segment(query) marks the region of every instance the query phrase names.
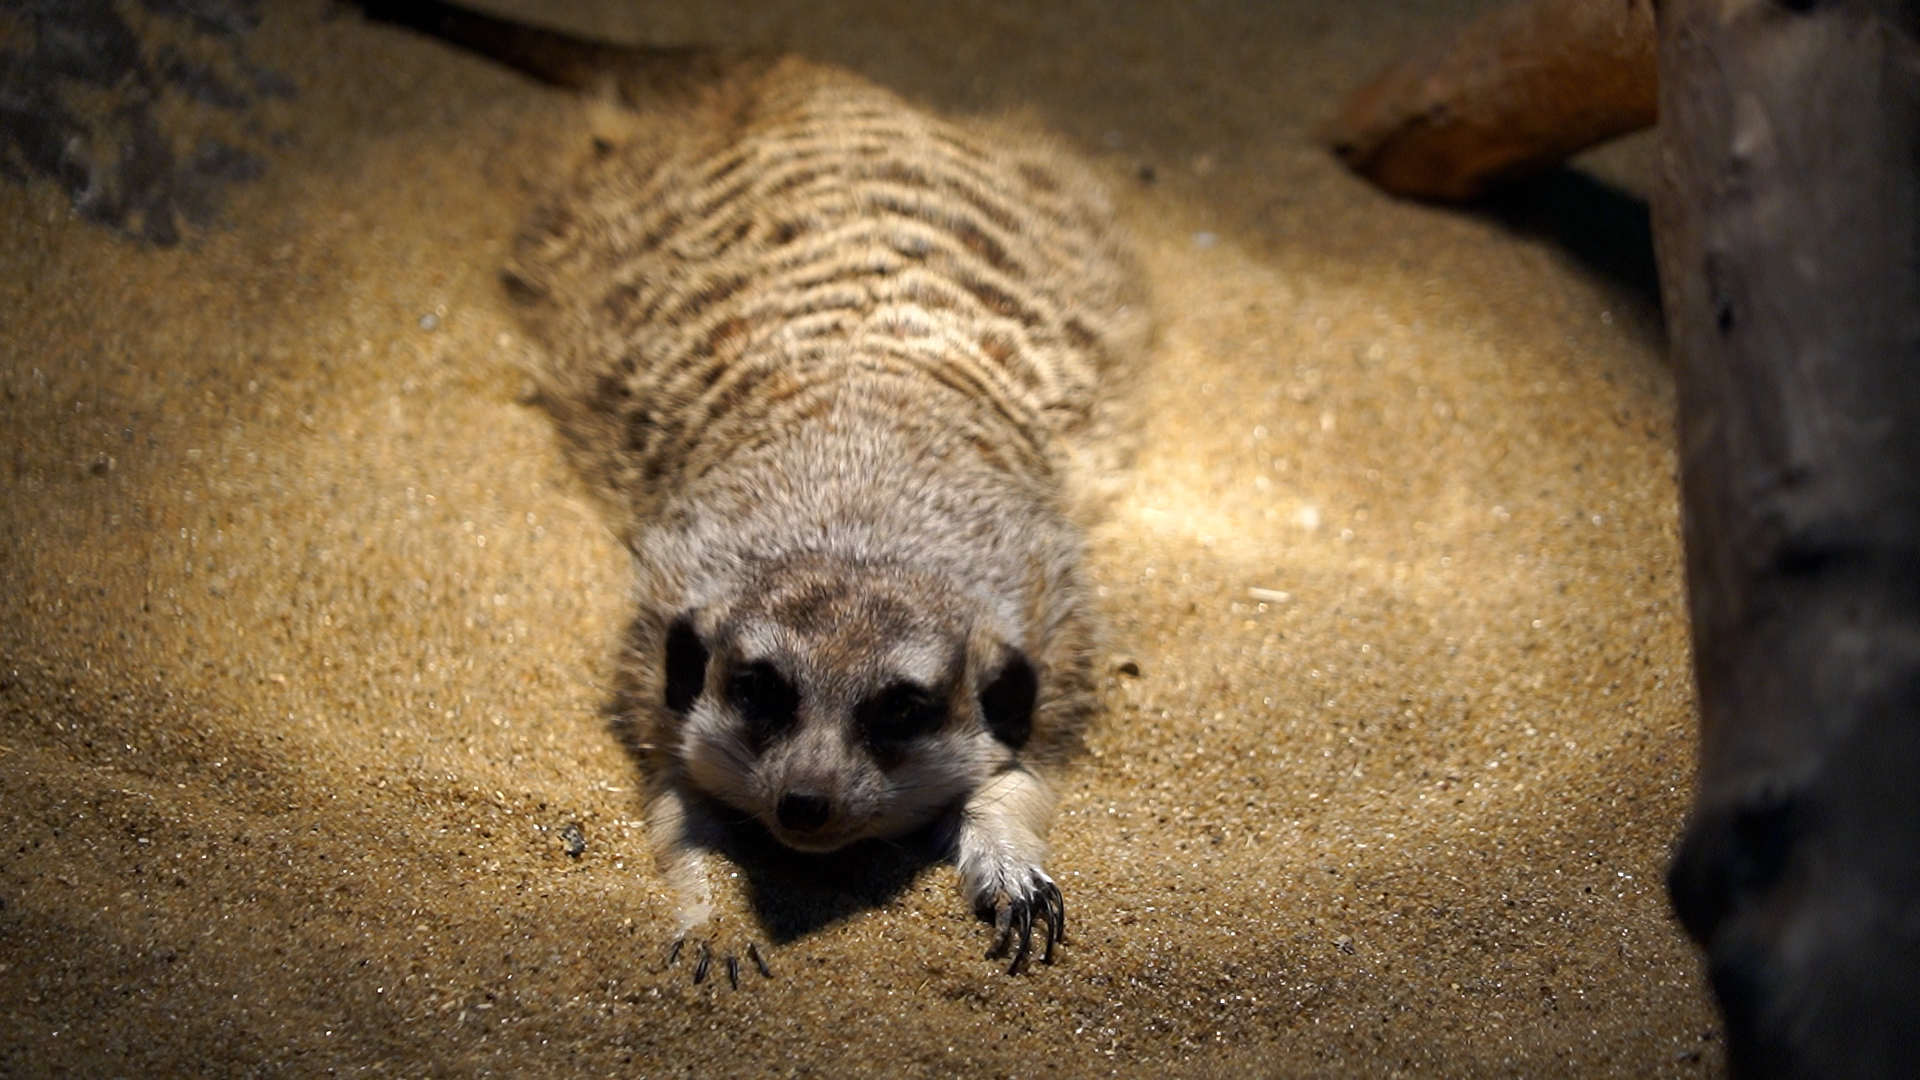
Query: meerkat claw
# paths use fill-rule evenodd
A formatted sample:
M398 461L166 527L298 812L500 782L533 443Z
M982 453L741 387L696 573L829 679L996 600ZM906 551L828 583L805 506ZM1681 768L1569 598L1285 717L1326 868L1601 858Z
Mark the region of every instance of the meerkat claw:
M1064 943L1066 939L1064 901L1061 889L1050 879L1044 879L1042 898L1044 902L1047 931L1042 959L1045 964L1052 964L1056 943Z
M725 974L731 987L736 990L740 989L743 970L748 962L765 979L774 979L774 974L768 962L756 943L749 942L746 946L744 957L738 952L717 953L713 942L703 938L683 936L674 940L668 947L665 971L677 966L691 939L697 948L692 975L693 985L703 985L712 974L716 963Z
M1008 974L1017 974L1024 965L1032 948L1034 912L1030 901L1023 901L1017 908L1012 921L1018 935L1018 945L1008 969Z
M1065 941L1064 898L1056 883L1042 872L1035 870L1028 889L1022 896L1007 896L995 913L996 939L986 955L990 960L1014 953L1006 973L1017 974L1027 966L1033 949L1036 915L1045 925L1041 946L1040 963L1052 964L1056 944Z

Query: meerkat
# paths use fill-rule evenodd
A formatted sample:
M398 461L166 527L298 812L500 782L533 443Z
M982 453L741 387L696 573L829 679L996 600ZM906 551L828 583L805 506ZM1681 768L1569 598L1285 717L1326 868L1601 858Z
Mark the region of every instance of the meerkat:
M1093 631L1072 490L1114 435L1113 390L1142 351L1148 326L1140 289L1102 189L1070 154L1007 125L938 119L851 73L796 58L607 46L430 3L363 3L371 16L435 34L556 83L615 95L635 113L629 138L597 145L526 223L503 279L541 353L531 374L582 476L603 497L634 560L636 608L617 663L614 713L642 754L650 843L682 899L682 934L710 915L702 841L722 818L747 816L788 849L818 853L943 825L967 899L997 927L989 953L1023 969L1042 923L1040 959L1050 962L1065 930L1064 897L1043 866L1055 798L1043 775L1073 744L1094 706Z

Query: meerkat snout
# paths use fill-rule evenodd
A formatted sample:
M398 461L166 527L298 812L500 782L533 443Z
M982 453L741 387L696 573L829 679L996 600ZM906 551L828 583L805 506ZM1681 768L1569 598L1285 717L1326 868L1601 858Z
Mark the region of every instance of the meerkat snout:
M811 792L795 791L781 796L777 808L777 819L782 828L799 833L811 833L826 825L833 813L833 803L828 797Z

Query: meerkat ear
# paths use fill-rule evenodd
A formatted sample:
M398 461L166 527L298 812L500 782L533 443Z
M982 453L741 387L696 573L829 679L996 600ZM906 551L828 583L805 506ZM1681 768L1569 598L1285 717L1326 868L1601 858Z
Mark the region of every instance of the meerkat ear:
M1038 686L1037 673L1024 652L1009 646L1004 650L1005 658L1000 669L980 692L979 701L982 716L988 730L996 739L1015 749L1021 748L1031 735L1033 711L1037 700Z
M674 620L667 632L664 653L664 702L669 710L684 715L698 697L704 685L709 653L693 626L692 614L687 613Z

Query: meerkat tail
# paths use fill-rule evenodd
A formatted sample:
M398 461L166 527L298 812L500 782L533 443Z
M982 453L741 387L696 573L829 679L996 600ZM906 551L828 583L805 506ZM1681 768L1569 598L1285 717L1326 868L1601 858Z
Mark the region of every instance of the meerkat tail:
M584 39L566 33L495 17L436 0L355 0L367 18L410 29L474 53L548 84L583 91L613 91L630 106L704 85L722 77L771 60L762 54L695 46L618 45Z

